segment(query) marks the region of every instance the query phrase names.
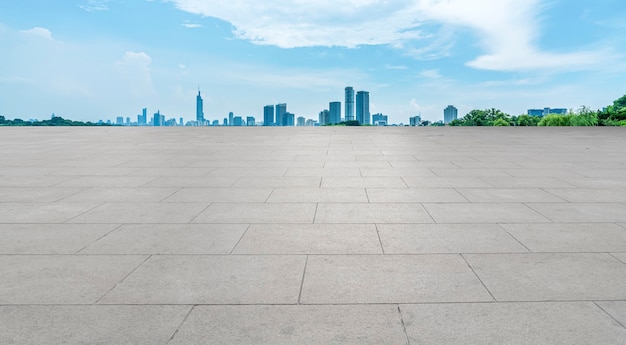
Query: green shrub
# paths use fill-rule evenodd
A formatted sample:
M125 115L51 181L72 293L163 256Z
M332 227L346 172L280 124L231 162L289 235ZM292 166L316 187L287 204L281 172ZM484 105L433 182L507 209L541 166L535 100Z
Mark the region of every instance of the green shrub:
M570 121L571 115L570 115L549 114L545 116L539 121L538 126L568 126L570 125Z

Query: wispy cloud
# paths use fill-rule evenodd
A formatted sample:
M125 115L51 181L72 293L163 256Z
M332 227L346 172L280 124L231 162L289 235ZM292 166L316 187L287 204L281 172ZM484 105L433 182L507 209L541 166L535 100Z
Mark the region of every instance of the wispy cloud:
M47 40L53 40L53 37L51 31L45 28L39 27L34 27L34 28L26 30L21 31L22 33L46 39Z
M203 27L202 24L196 23L192 23L191 21L187 20L186 20L181 24L183 27L190 28L201 28Z
M109 0L88 0L85 4L81 5L79 5L80 8L88 12L103 11L105 11L109 9L108 4Z
M428 69L430 70L425 70L421 71L418 75L418 77L428 79L438 79L442 78L442 75L440 74L438 69Z
M404 65L391 65L387 64L386 66L385 64L385 69L394 70L406 70L408 67Z
M517 71L547 69L570 70L594 70L616 57L606 51L588 50L577 50L569 52L553 52L541 50L537 42L541 34L539 17L546 6L546 0L400 0L396 1L374 0L325 0L313 1L289 0L245 1L168 0L181 10L198 15L218 18L233 24L235 38L248 40L256 44L287 48L321 46L339 46L352 48L363 45L389 45L405 51L407 55L420 59L436 59L447 56L455 41L455 28L471 29L485 53L466 62L470 68L501 71Z

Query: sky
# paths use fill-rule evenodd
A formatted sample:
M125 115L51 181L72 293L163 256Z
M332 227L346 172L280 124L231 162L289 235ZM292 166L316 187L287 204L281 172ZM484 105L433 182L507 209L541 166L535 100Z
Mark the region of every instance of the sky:
M314 120L330 101L343 101L345 86L370 92L370 112L388 114L390 123L408 123L411 116L419 115L430 121L443 120L443 110L448 104L458 107L460 118L473 109L496 108L513 115L524 114L528 108L602 108L626 93L626 3L622 0L233 0L22 0L0 2L0 114L8 118L45 119L53 113L64 118L87 121L129 116L134 122L144 106L150 115L158 110L168 118L195 120L195 97L200 89L204 102L205 119L222 120L229 112L262 120L264 105L286 103L288 112Z

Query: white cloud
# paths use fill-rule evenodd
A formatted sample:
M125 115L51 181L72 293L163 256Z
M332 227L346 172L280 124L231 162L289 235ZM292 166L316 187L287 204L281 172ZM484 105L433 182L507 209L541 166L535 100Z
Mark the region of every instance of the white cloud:
M133 96L138 97L149 95L153 93L154 91L150 69L151 59L145 52L137 52L127 51L121 61L117 61L115 65L117 70L125 81L126 85Z
M183 27L188 28L200 28L204 27L200 24L192 23L185 23L181 24Z
M22 33L29 35L35 36L49 40L53 40L52 34L51 31L45 28L39 27L34 27L34 28L27 30L23 30Z
M540 16L546 0L400 0L396 1L380 0L276 0L256 1L248 0L226 1L196 0L167 0L183 11L203 16L218 18L233 24L235 37L263 45L272 45L284 48L323 46L339 46L352 48L362 45L389 45L404 50L408 55L420 59L436 59L446 56L454 43L456 28L468 28L475 34L485 54L467 62L467 66L478 69L510 71L545 69L580 70L596 69L612 57L605 52L591 51L579 51L560 53L542 51L535 42L540 35ZM426 28L433 29L433 24L437 32L429 33Z
M108 4L109 0L88 0L84 5L80 5L79 7L87 12L104 11L108 10Z
M408 67L404 65L391 65L387 64L386 66L385 64L385 69L396 70L406 70Z
M430 70L425 70L421 71L418 75L418 77L428 79L438 79L442 78L441 74L440 74L438 69L428 69Z

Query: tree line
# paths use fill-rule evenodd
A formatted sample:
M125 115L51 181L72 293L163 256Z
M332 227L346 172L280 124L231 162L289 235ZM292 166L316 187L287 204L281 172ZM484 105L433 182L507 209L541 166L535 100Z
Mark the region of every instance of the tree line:
M534 116L526 115L512 116L494 108L482 110L474 109L462 118L453 120L448 124L451 126L626 126L626 94L620 98L614 101L613 104L601 110L594 111L584 105L576 111L571 111L567 114L550 114L543 116Z
M110 126L110 124L105 124L88 122L76 121L65 119L61 117L55 116L48 120L34 121L25 121L21 119L17 118L13 120L7 120L4 116L0 115L0 126Z

